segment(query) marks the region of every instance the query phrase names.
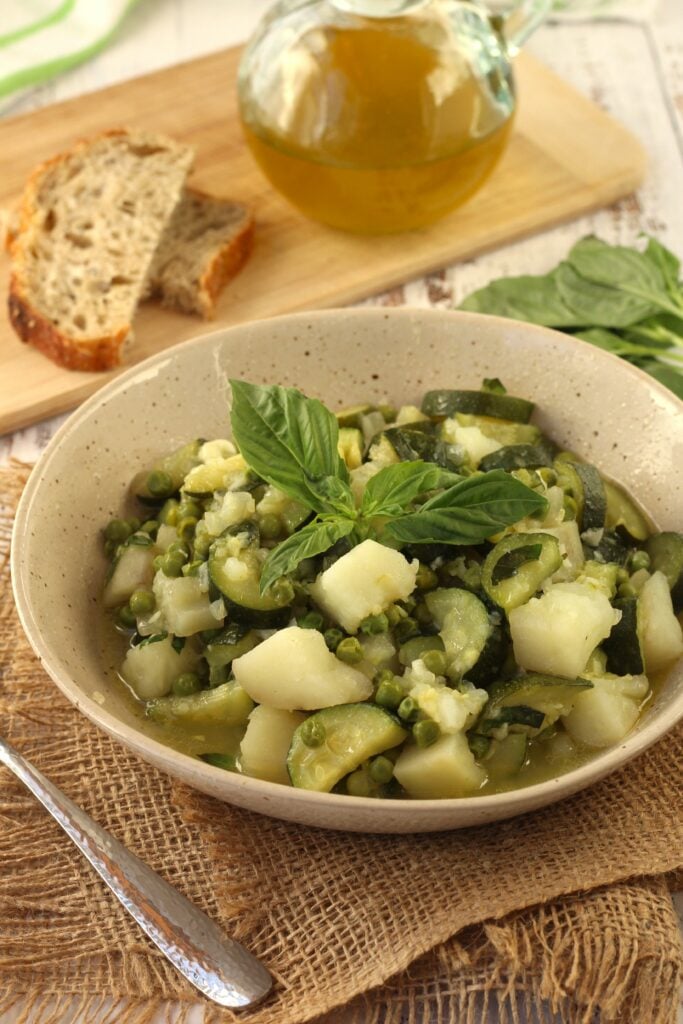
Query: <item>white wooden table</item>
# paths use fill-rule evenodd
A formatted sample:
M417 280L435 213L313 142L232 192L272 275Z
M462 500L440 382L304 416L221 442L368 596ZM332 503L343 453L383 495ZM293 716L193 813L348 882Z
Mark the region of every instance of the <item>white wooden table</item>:
M632 243L640 231L653 232L676 252L683 255L683 0L659 0L659 8L652 23L610 22L550 25L539 30L527 48L589 97L624 123L642 142L651 159L648 177L638 194L606 210L431 275L366 300L368 304L452 307L471 290L502 274L543 273L561 259L575 239L591 231L612 242ZM19 114L241 42L248 36L271 0L145 0L131 13L112 45L93 60L17 101L7 114ZM0 439L0 464L12 456L33 462L65 417L59 417Z

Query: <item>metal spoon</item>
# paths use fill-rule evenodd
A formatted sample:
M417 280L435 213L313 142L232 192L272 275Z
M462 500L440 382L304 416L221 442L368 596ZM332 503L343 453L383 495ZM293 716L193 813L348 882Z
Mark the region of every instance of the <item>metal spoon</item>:
M272 978L261 963L238 943L224 936L216 924L96 823L0 737L0 762L6 765L38 799L70 837L121 903L171 963L205 996L222 1006L237 1008L251 1005L265 996L272 988Z

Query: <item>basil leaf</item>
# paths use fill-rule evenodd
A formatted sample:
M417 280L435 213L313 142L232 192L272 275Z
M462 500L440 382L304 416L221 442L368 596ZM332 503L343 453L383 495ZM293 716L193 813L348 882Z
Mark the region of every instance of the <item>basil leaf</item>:
M447 486L460 479L457 475L444 470L440 467L417 460L386 466L367 482L364 492L360 512L364 517L383 516L398 516L402 514L405 507L419 495L427 491Z
M641 368L650 375L672 391L679 399L683 400L683 374L676 368L667 364L652 361L642 364Z
M556 271L557 284L563 299L573 310L579 323L588 326L600 326L610 328L625 328L657 311L651 302L640 297L625 293L617 288L590 280L580 274L573 265L563 261Z
M680 291L679 281L681 268L681 262L673 253L652 236L646 236L648 240L644 255L657 266L669 291Z
M471 294L460 304L460 309L497 315L551 327L576 327L587 326L594 322L592 318L580 317L568 306L560 293L554 272L544 276L523 276L502 278Z
M354 497L348 483L336 477L328 476L319 482L318 491L324 497L329 508L340 514L355 517L356 513Z
M320 512L327 510L328 506L317 485L326 477L338 477L348 481L348 471L337 450L338 436L338 421L320 401L307 398L295 389L272 386L257 386L241 380L231 380L233 400L231 418L233 437L247 463L261 477L291 497Z
M302 560L325 552L339 540L347 536L353 531L355 524L352 519L339 517L315 521L293 534L274 548L264 563L260 581L260 590L262 595L278 578L292 572Z
M386 524L383 532L403 543L432 543L467 544L480 542L503 528L531 515L541 512L547 507L546 499L503 471L493 470L488 473L468 477L425 503L418 511Z
M675 313L676 309L672 302L672 297L667 290L666 280L659 266L644 254L634 249L608 244L593 236L588 236L574 245L568 256L568 262L581 277L596 284L607 286L653 307L652 312L659 308ZM641 319L649 314L644 312L636 319Z

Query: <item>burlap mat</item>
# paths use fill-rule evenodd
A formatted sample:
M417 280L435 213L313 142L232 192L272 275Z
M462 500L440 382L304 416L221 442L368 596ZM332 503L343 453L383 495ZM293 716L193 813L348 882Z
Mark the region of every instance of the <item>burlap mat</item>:
M511 1024L525 1005L528 1021L550 1021L554 1011L568 1024L587 1024L594 1019L632 1024L674 1024L683 960L679 932L664 874L683 868L683 729L678 729L623 771L569 801L508 823L434 836L360 836L301 828L234 809L177 785L130 754L92 726L63 699L29 651L13 610L6 561L12 508L26 475L25 469L0 470L0 718L3 734L103 825L261 957L277 979L274 993L261 1008L236 1014L207 1007L205 1022L243 1020L253 1024L302 1024L310 1020L364 1024L482 1024L490 1007ZM148 941L33 798L4 769L0 771L0 1009L17 1022L60 1024L66 1020L148 1023L169 999L178 1002L181 1019L198 998Z

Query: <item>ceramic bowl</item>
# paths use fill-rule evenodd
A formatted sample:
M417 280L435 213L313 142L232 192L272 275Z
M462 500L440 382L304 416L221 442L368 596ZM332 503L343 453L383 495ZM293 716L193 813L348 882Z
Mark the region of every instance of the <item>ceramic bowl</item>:
M660 529L681 529L683 522L683 404L646 375L603 351L556 332L503 319L441 310L359 308L298 314L221 330L168 350L129 370L80 407L54 437L32 474L18 509L13 541L12 564L16 603L28 638L51 678L84 715L144 759L196 788L228 802L269 815L321 827L373 832L415 832L452 829L512 817L575 793L618 768L661 737L683 714L683 663L677 665L631 736L582 767L545 782L505 794L445 800L383 801L303 791L229 773L173 750L146 735L122 687L106 673L99 640L100 595L106 568L99 535L102 525L125 508L126 488L135 470L193 436L225 436L228 429L229 376L296 386L336 408L360 401L416 402L426 389L447 386L478 388L483 377L500 376L510 391L538 402L537 423L560 443L591 460L635 495Z

